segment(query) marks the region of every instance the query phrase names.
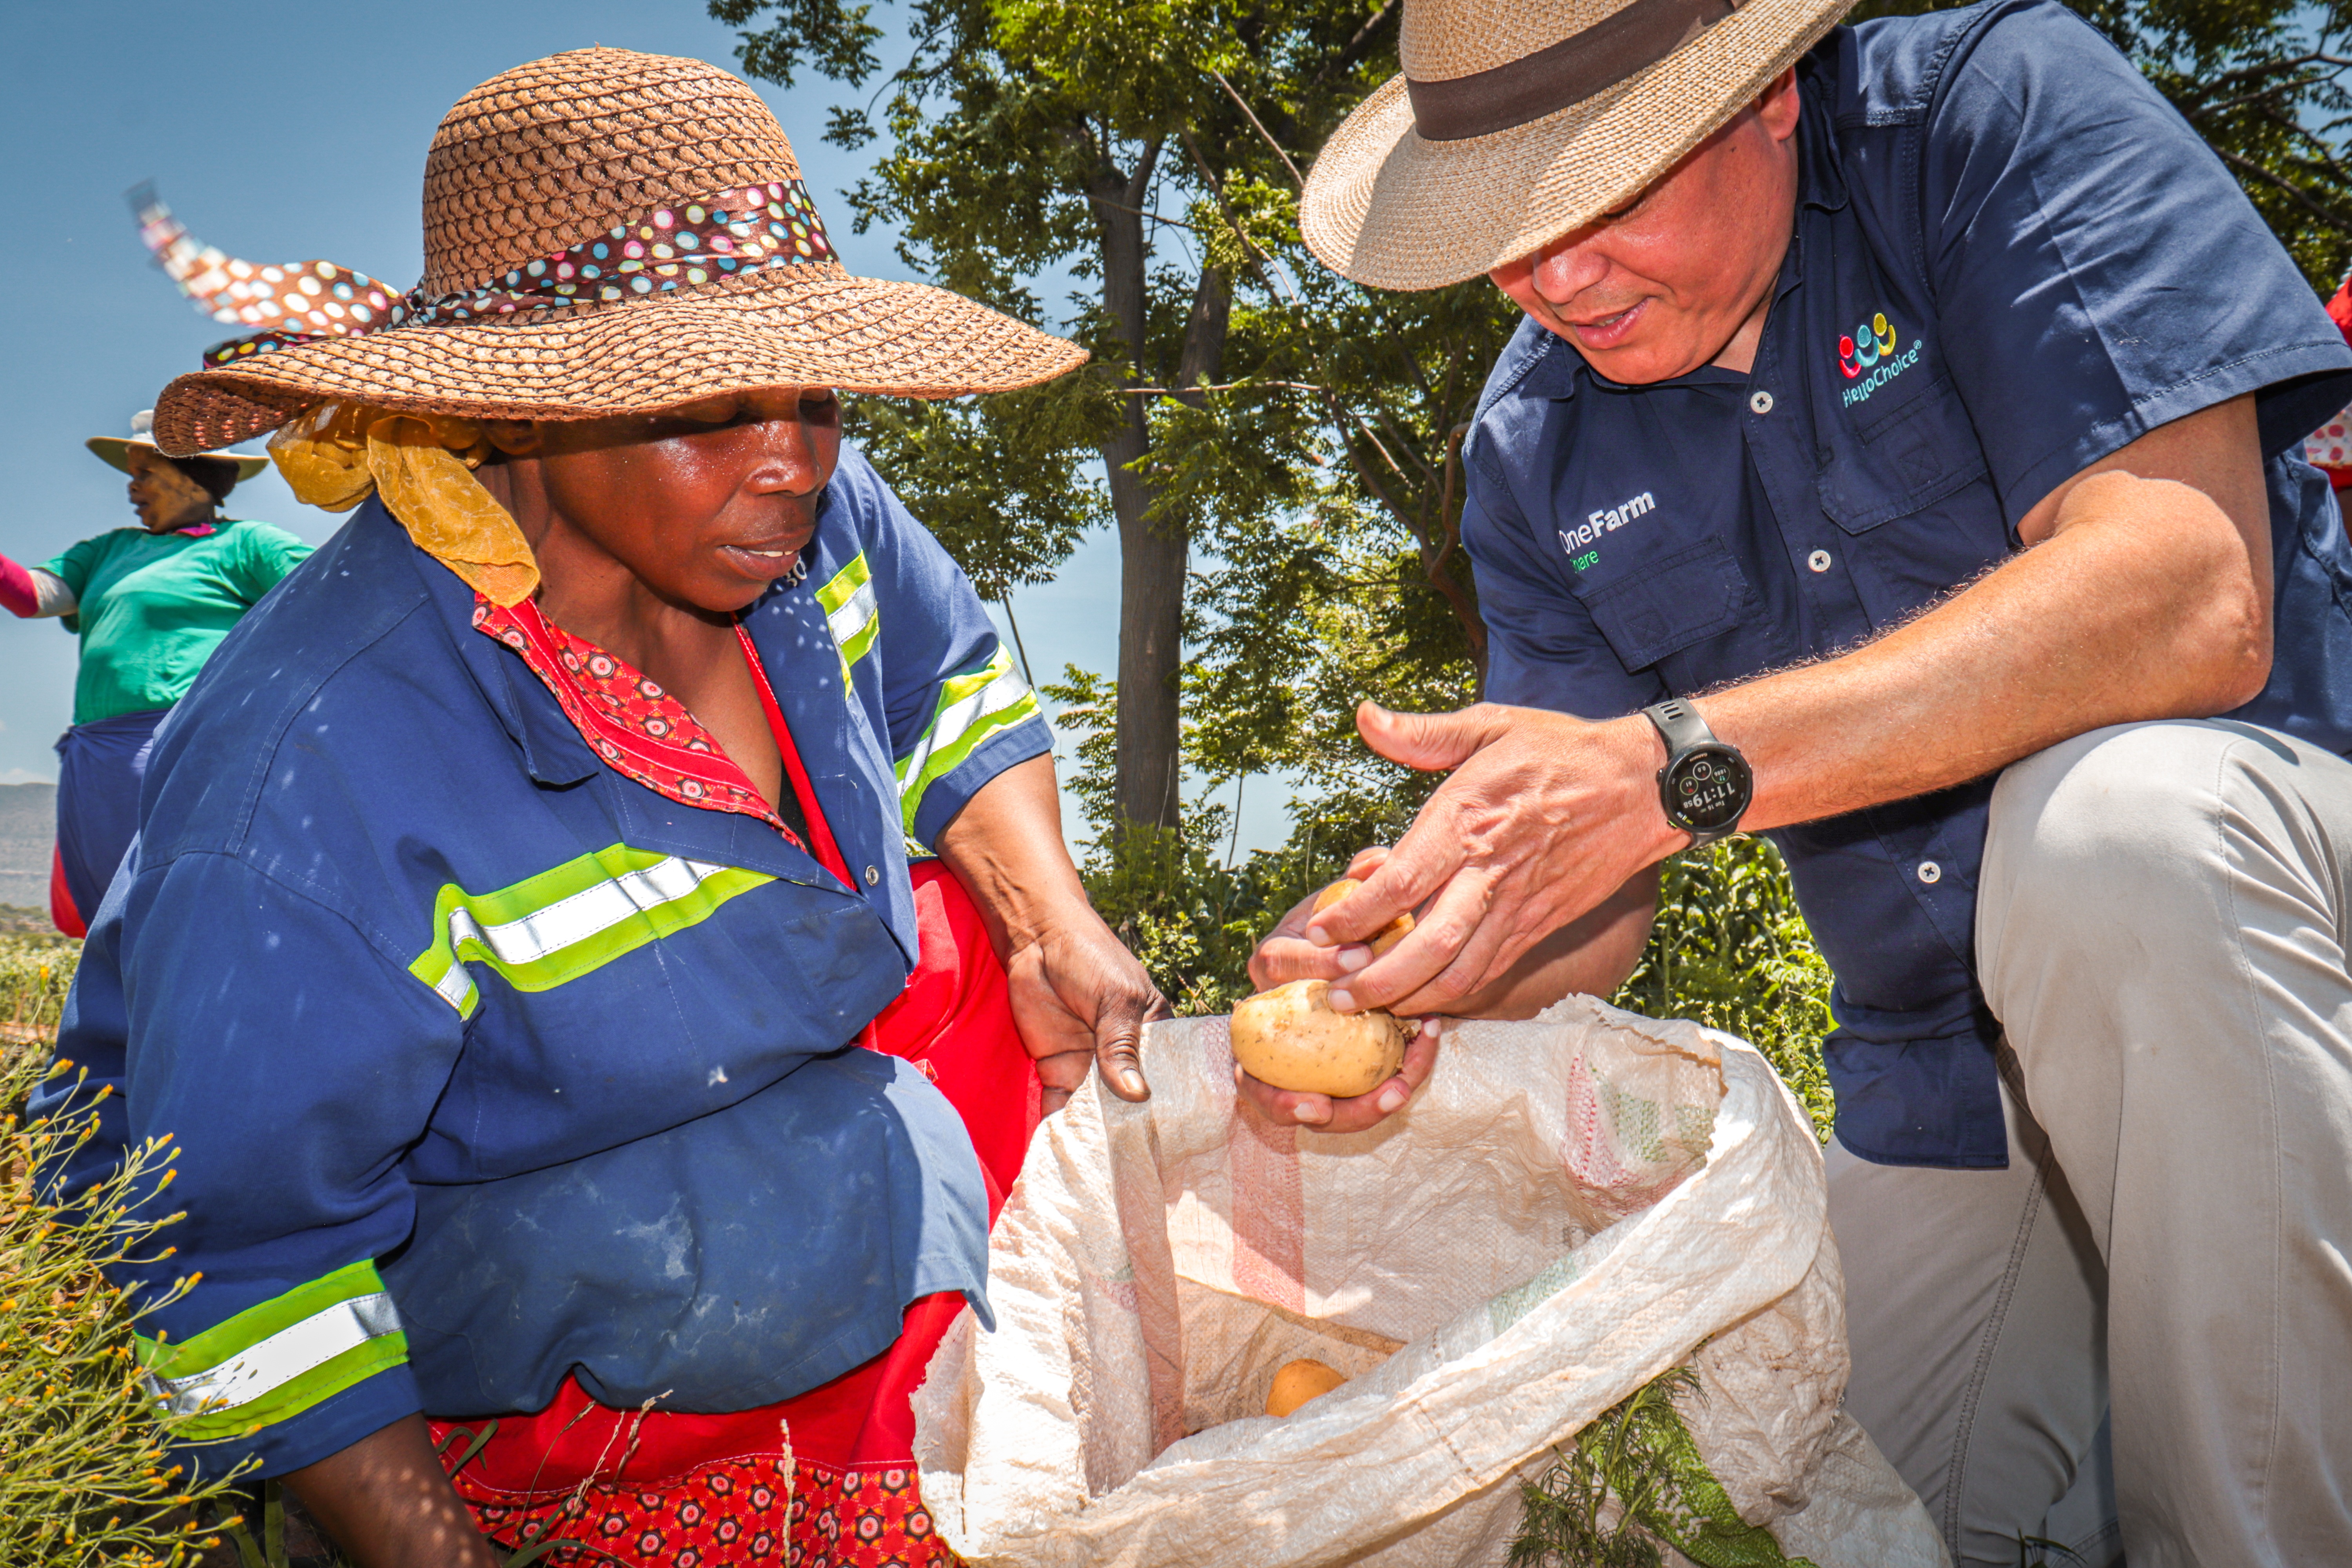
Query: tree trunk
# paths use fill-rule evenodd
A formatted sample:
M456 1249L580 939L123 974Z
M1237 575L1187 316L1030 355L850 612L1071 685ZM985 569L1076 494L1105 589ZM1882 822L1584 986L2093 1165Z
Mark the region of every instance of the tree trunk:
M1154 488L1121 468L1148 451L1148 437L1139 428L1126 431L1102 449L1111 470L1111 497L1120 538L1122 571L1116 747L1117 805L1122 822L1173 828L1179 819L1181 633L1190 542L1180 527L1148 521Z
M1131 395L1118 432L1101 447L1121 549L1121 594L1115 752L1117 823L1176 827L1180 809L1181 626L1189 552L1188 531L1182 519L1151 517L1159 487L1131 468L1150 452L1146 398ZM1090 191L1101 236L1105 309L1125 340L1127 384L1159 384L1146 364L1149 247L1139 210L1148 193L1157 153L1154 143L1129 175L1106 164ZM1230 287L1222 275L1211 271L1201 278L1181 353L1178 385L1214 379L1230 311Z
M1144 397L1132 397L1133 411L1116 445L1104 450L1112 467L1112 497L1122 542L1122 591L1118 717L1116 749L1118 806L1123 820L1172 828L1177 826L1180 809L1181 624L1188 568L1189 531L1182 519L1148 515L1160 500L1158 486L1119 468L1150 449ZM1215 381L1230 313L1230 284L1222 273L1208 269L1199 278L1173 386L1189 386Z

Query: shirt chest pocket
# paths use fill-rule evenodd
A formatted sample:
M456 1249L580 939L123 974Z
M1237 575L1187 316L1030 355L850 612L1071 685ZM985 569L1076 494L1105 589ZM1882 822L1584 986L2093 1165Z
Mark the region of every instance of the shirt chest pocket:
M1580 595L1593 621L1628 671L1643 670L1705 639L1730 631L1758 607L1755 594L1735 558L1721 541L1708 537L1673 552L1628 577L1592 587Z
M1869 405L1834 410L1823 420L1817 485L1822 511L1847 532L1860 533L1930 506L1987 476L1988 469L1971 422L1948 376L1938 375L1905 397L1875 409ZM1899 388L1892 383L1877 394L1883 399Z

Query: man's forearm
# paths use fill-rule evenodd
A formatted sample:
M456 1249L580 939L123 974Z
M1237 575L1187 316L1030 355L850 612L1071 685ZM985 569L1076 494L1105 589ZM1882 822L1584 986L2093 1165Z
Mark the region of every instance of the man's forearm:
M1698 706L1717 735L1739 746L1757 773L1757 797L1744 822L1753 828L1811 820L1977 778L2064 739L2108 724L2224 712L2256 696L2268 676L2271 650L2268 520L2248 400L2186 419L2119 452L2112 466L2160 476L2169 468L2196 472L2218 495L2183 484L2095 470L2027 520L2026 537L2043 540L1918 619L1855 652L1700 698ZM2192 461L2199 447L2227 446L2237 459Z

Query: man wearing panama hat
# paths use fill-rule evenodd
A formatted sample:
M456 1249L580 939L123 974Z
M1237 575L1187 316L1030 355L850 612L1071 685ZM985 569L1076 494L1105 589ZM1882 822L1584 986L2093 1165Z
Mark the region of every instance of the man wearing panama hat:
M142 1365L195 1463L280 1476L365 1568L493 1563L477 1526L510 1550L585 1541L581 1557L663 1568L763 1561L950 1562L916 1484L908 1395L957 1312L986 1313L986 1237L1035 1126L1099 1064L1114 1093L1143 1099L1137 1036L1166 1005L1087 902L1060 836L1047 727L968 581L842 434L835 389L931 397L1032 385L1076 367L1083 351L958 296L844 270L774 118L748 86L705 63L594 47L529 62L468 92L445 118L425 163L425 279L409 292L325 261L257 266L195 245L158 208L142 216L166 268L207 307L253 329L164 390L154 428L165 452L205 451L261 433L298 496L353 517L224 647L155 747L137 846L94 928L58 1038L88 1080L57 1079L41 1110L98 1102L103 1131L64 1174L70 1187L153 1135L174 1137L175 1256L122 1268L151 1310Z
M1570 987L1608 994L1639 952L1662 857L1743 827L1775 838L1835 980L1830 1208L1844 1262L1854 1363L1847 1403L1929 1505L1964 1563L2015 1562L2021 1536L2054 1536L2098 1559L2104 1424L2112 1413L2113 1495L2133 1568L2352 1563L2352 552L2327 487L2296 443L2347 396L2346 345L2223 167L2122 57L2052 0L2012 0L1836 29L1845 0L1407 0L1399 78L1370 97L1328 143L1307 186L1301 228L1326 264L1371 287L1428 289L1487 273L1527 313L1489 381L1466 448L1468 544L1493 644L1486 704L1452 716L1360 715L1375 750L1452 775L1358 893L1318 917L1297 910L1257 956L1259 981L1330 977L1333 1003L1417 1013L1523 1012ZM1352 1129L1401 1102L1337 1104L1246 1086L1276 1119ZM1417 932L1375 961L1362 939L1416 905Z
M268 459L237 452L173 458L159 452L152 437L152 410L132 416L129 436L90 437L84 445L103 462L130 477L127 492L140 527L117 529L80 541L41 566L26 566L0 555L0 606L23 618L57 617L80 639L72 725L58 742L58 833L51 887L52 920L68 934L82 935L136 831L138 795L151 738L166 713L188 690L206 659L244 614L310 552L309 544L268 523L222 518L218 509L236 485L267 466Z

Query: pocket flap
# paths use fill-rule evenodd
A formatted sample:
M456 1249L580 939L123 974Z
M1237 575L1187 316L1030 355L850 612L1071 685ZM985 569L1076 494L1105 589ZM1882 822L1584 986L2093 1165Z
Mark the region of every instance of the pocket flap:
M1822 510L1847 533L1859 533L1919 510L1987 476L1987 465L1956 388L1948 376L1938 375L1927 387L1855 422L1850 433L1832 431L1824 447L1817 485Z
M1585 606L1628 671L1642 669L1705 638L1731 628L1755 603L1750 587L1733 556L1719 540L1709 538L1665 557L1639 575L1601 587L1584 596Z

